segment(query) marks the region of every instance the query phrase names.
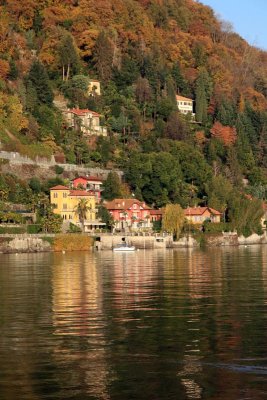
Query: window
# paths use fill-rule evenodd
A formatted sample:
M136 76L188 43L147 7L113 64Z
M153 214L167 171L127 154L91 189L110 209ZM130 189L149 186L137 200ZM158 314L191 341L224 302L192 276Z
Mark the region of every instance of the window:
M58 198L58 193L54 193L53 196L54 198Z
M67 204L65 203L63 203L63 210L66 210L67 208Z
M67 194L68 195L65 191L63 194L63 198L67 198Z

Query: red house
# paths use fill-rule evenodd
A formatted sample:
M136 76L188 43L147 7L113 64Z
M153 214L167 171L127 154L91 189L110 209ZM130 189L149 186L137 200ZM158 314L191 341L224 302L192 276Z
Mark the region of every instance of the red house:
M144 203L136 199L115 199L105 203L105 206L111 214L114 220L115 224L115 228L121 230L121 229L136 228L151 228L151 214L150 216L151 208Z
M72 182L72 188L77 189L77 188L81 188L94 192L95 196L97 202L100 202L101 198L101 194L103 181L102 178L97 177L93 176L80 176L78 177L73 179Z

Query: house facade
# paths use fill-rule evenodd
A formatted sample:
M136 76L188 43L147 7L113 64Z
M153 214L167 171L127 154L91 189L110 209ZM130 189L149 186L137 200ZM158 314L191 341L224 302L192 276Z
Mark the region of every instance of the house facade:
M100 81L91 79L89 82L88 89L88 94L89 96L93 96L97 95L100 96L101 94L101 88Z
M186 218L190 223L195 224L201 224L205 222L205 221L209 221L213 223L217 223L221 222L221 219L222 213L212 208L208 207L187 207L189 208L185 209L185 214Z
M189 98L184 97L179 95L176 95L177 106L180 112L185 115L189 113L193 114L192 115L192 116L196 115L193 113L193 100Z
M121 230L134 229L151 228L151 218L150 214L151 208L146 205L145 202L142 202L136 199L115 199L104 204L104 205L113 217L115 225L114 224L115 229Z
M60 215L65 222L70 222L78 226L81 226L79 216L76 210L79 203L81 199L86 199L88 208L89 208L86 214L86 219L84 223L85 232L89 232L103 227L105 225L96 219L96 204L95 197L94 193L88 191L82 190L73 190L61 185L50 188L50 202L54 207L53 212Z
M100 119L101 115L95 112L88 109L70 109L64 112L67 125L72 128L76 130L80 130L86 136L96 135L99 136L107 136L107 128L100 125Z
M95 196L96 201L98 204L101 200L101 196L103 181L101 178L93 176L80 176L75 178L71 181L72 183L72 188L75 189L82 189L91 191Z

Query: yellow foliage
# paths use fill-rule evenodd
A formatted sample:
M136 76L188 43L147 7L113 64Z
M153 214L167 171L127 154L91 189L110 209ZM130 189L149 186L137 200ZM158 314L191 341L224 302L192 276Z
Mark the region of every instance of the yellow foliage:
M87 235L81 234L59 234L61 235L56 235L56 236L53 243L53 250L56 251L88 251L92 249L93 245L93 238Z

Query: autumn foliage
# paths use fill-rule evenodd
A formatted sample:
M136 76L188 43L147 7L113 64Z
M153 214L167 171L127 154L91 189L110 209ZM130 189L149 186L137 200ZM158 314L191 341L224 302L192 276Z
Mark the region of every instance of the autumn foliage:
M226 146L230 146L234 144L236 142L237 136L236 128L228 126L224 126L218 121L216 121L210 131L212 137L222 141Z

